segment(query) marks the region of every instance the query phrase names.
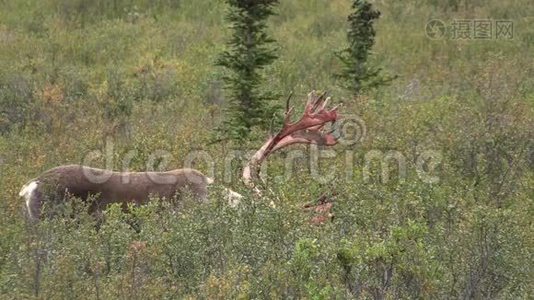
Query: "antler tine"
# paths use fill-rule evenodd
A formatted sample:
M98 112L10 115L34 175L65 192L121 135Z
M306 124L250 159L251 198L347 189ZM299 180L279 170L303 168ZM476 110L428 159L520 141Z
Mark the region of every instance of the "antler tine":
M314 107L317 100L317 94L315 90L313 90L309 93L308 94L308 99L305 107L304 114L309 114L313 112L313 107Z
M290 101L293 94L293 91L291 91L286 101L286 107L283 126L285 127L286 126L291 122L291 118L294 107L290 106Z
M291 91L288 96L287 100L286 101L286 111L287 113L290 109L290 102L291 98L293 95L293 91Z
M325 91L318 95L315 93L313 94L314 98L312 99L311 108L309 112L311 113L315 113L317 112L319 107L321 108L325 101L325 97L327 93L326 91Z
M321 93L318 98L318 102L320 102L324 100L328 92L326 91L325 91Z
M327 97L323 102L323 103L320 108L320 110L324 110L328 104L328 103L331 99L331 97Z
M284 122L283 126L285 127L289 125L291 123L291 119L292 113L294 109L294 107L290 107L285 113Z

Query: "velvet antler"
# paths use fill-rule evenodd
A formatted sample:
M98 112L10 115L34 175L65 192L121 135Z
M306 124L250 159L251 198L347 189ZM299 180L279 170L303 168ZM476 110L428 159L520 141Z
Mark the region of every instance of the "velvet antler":
M330 101L330 97L326 97L324 93L319 94L313 91L308 94L308 100L303 114L299 120L295 122L291 122L293 107L289 107L289 97L286 109L283 127L276 135L270 137L260 149L254 154L245 167L243 171L243 181L250 187L254 188L254 182L258 177L258 171L261 165L268 156L275 151L293 144L300 143L304 143L331 146L337 144L337 138L330 132L324 132L324 125L328 123L333 123L338 119L337 108L327 109L328 102Z

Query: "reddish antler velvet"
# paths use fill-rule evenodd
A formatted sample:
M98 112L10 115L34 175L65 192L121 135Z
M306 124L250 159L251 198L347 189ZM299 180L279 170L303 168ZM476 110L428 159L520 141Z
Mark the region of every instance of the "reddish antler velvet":
M253 181L258 178L258 170L263 161L273 152L280 149L296 143L305 143L330 146L337 144L337 138L331 133L325 133L323 130L325 124L336 121L338 117L337 110L337 106L329 110L325 108L331 98L325 98L325 94L318 95L314 90L308 96L308 100L302 116L298 121L291 123L291 119L293 108L288 107L285 113L284 125L280 131L275 135L268 139L266 143L254 154L243 172L243 179L245 183L251 187L254 187Z

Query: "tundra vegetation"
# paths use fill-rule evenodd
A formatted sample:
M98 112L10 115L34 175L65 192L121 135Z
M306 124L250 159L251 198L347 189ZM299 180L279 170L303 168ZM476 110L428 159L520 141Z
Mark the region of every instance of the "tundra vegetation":
M329 90L347 124L343 133L345 140L318 157L313 147L304 145L270 156L262 196L253 193L240 181L241 161L228 159L261 146L257 139L211 144L213 131L221 124L226 101L222 70L215 64L231 32L224 17L227 6L223 1L133 0L0 1L0 271L0 299L92 298L96 299L225 298L392 299L427 298L513 299L534 297L534 60L534 8L528 0L444 1L429 0L371 1L381 14L375 25L375 45L367 63L375 68L383 67L398 78L383 86L355 94L338 82L344 66L335 53L345 48L350 0L279 1L265 28L278 45L278 59L263 68L266 88L282 95L294 92L292 102L298 110L310 89ZM205 204L185 198L177 209L168 202L154 201L124 213L120 206L111 206L99 220L85 213L85 206L75 199L63 207L66 218L50 218L35 224L25 218L24 201L17 196L22 185L43 171L62 164L81 163L118 170L176 169L191 161L191 154L212 159L216 182ZM490 39L466 39L451 35L454 20L488 21L493 25ZM317 210L302 210L303 205L321 198L331 201L333 218L318 225L312 221ZM226 186L245 196L237 209L228 206L222 197ZM513 22L513 38L498 36L497 20ZM442 20L450 30L442 37L439 26L425 27L432 18ZM197 158L191 165L208 175L212 164ZM264 137L267 133L256 128L252 135Z

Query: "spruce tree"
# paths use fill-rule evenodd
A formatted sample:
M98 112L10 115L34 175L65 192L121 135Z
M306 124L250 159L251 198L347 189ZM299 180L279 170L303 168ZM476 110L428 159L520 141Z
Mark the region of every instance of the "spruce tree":
M228 49L221 54L217 61L217 65L224 67L227 71L223 78L229 102L225 110L225 120L219 129L219 133L226 139L242 140L248 137L252 129L256 126L267 130L276 109L271 100L275 98L274 94L261 87L263 79L261 71L264 67L272 63L277 57L273 45L275 41L266 34L266 19L273 14L273 9L279 0L225 0L229 6L227 19L233 32L232 36L228 42Z
M381 69L376 67L370 66L367 61L375 41L375 31L373 26L375 21L380 17L380 12L372 7L372 4L364 0L354 0L352 6L353 11L348 17L349 28L347 34L348 47L337 53L337 56L343 64L343 71L338 75L342 80L342 85L356 95L360 94L361 91L382 85L394 78L381 76Z

